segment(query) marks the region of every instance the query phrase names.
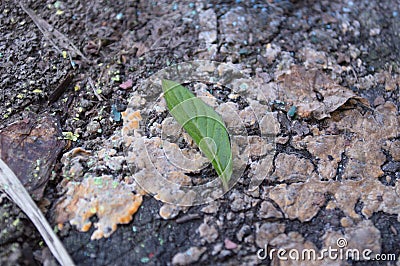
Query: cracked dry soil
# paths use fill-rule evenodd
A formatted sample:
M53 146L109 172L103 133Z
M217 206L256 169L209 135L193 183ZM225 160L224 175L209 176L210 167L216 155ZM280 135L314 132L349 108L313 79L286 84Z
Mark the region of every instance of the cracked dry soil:
M297 261L281 261L276 257L259 260L256 252L263 247L303 250L336 247L338 238L345 238L349 249L371 250L373 254L396 254L395 261L326 260L301 262L305 265L392 265L400 262L400 144L399 125L400 1L357 1L239 1L24 1L22 6L16 1L5 0L0 3L0 130L4 131L14 121L39 121L41 116L49 115L58 121L67 143L48 175L43 195L37 201L77 265L289 265L299 265ZM221 109L231 107L239 113L256 152L250 156L240 181L222 198L208 204L188 208L169 206L146 194L136 185L127 146L138 139L123 138L124 127L134 131L140 126L147 130L139 137L156 144L158 129L173 125L161 107L145 101L151 92L143 90L143 82L160 70L171 65L198 59L219 61L233 65L249 76L258 88L243 86L236 92L200 85L196 92L210 95ZM0 265L57 265L37 231L16 205L0 193ZM267 110L273 115L264 120L277 124L275 151L270 154L260 154L265 144L260 138L263 126L262 119ZM248 191L248 179L264 178L258 190ZM190 151L190 141L183 137L176 147ZM192 179L216 174L207 167L202 173L188 176ZM175 173L174 178L186 183L187 176ZM97 190L106 181L106 190Z

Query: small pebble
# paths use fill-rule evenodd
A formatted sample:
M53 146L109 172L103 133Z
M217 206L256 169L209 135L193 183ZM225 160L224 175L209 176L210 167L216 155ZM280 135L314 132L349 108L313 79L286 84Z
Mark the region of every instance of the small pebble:
M232 255L232 252L229 250L222 250L219 256L218 257L222 259L228 257Z
M224 240L225 248L229 250L237 248L238 245L227 238Z
M245 236L248 236L251 232L251 227L248 225L243 225L241 229L237 232L236 236L239 241L241 242Z
M111 116L112 120L116 121L117 122L121 121L121 112L118 111L116 105L112 105L111 108Z
M353 225L353 221L349 218L348 217L344 217L340 220L341 226L345 227L349 227Z
M217 243L216 246L215 244L211 253L211 255L215 256L217 254L222 250L223 244L221 243Z
M374 106L384 105L383 104L385 103L385 99L381 96L378 96L374 101Z
M98 121L94 120L95 121L92 121L88 124L86 128L88 133L93 134L97 133L98 131L101 127L100 123Z
M198 248L200 247L192 247L187 250L187 251L179 253L174 256L172 260L172 265L189 265L198 261L201 255L206 251L206 247Z
M140 261L143 263L147 263L151 260L147 257L143 257L143 259L142 257Z
M218 232L216 228L212 225L211 226L205 223L202 223L198 229L201 238L203 238L206 242L210 243L214 242L218 237Z
M120 88L124 89L128 89L132 87L133 83L134 82L130 79L126 81L119 85Z

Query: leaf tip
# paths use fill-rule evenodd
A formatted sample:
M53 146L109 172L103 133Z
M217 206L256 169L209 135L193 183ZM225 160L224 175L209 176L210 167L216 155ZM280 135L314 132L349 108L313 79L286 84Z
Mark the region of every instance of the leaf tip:
M171 89L172 89L177 86L180 85L180 84L174 81L169 80L167 79L163 79L162 82L162 86L163 92L165 92Z

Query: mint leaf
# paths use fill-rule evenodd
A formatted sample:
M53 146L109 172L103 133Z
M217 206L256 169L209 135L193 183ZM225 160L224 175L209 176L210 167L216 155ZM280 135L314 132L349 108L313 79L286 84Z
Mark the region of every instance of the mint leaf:
M225 192L229 188L228 184L232 174L232 154L229 136L225 125L220 115L211 107L183 86L176 82L168 80L162 80L162 86L167 106L171 114L193 139L203 153L211 162L222 182Z

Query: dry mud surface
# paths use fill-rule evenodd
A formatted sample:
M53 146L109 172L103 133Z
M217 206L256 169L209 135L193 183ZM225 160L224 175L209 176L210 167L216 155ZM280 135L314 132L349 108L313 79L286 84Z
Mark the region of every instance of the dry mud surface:
M395 265L400 263L400 92L400 2L395 0L373 1L283 1L56 1L4 1L0 5L0 156L24 176L23 180L77 265L301 265ZM184 65L193 62L180 80L221 114L230 132L238 181L231 190L217 200L203 200L199 191L192 194L181 191L185 185L200 185L217 178L216 173L168 113L158 87L150 86L163 77L175 77L172 70L176 64ZM0 194L0 265L57 265L39 234L24 213L4 195ZM354 258L334 260L325 253L323 261L281 261L277 256L261 259L256 256L260 248L294 250L340 248L339 239L346 240L345 249L370 250L373 258L378 254L396 254L391 261L358 261ZM159 173L177 185L172 190L154 179ZM212 191L204 194L212 198Z

